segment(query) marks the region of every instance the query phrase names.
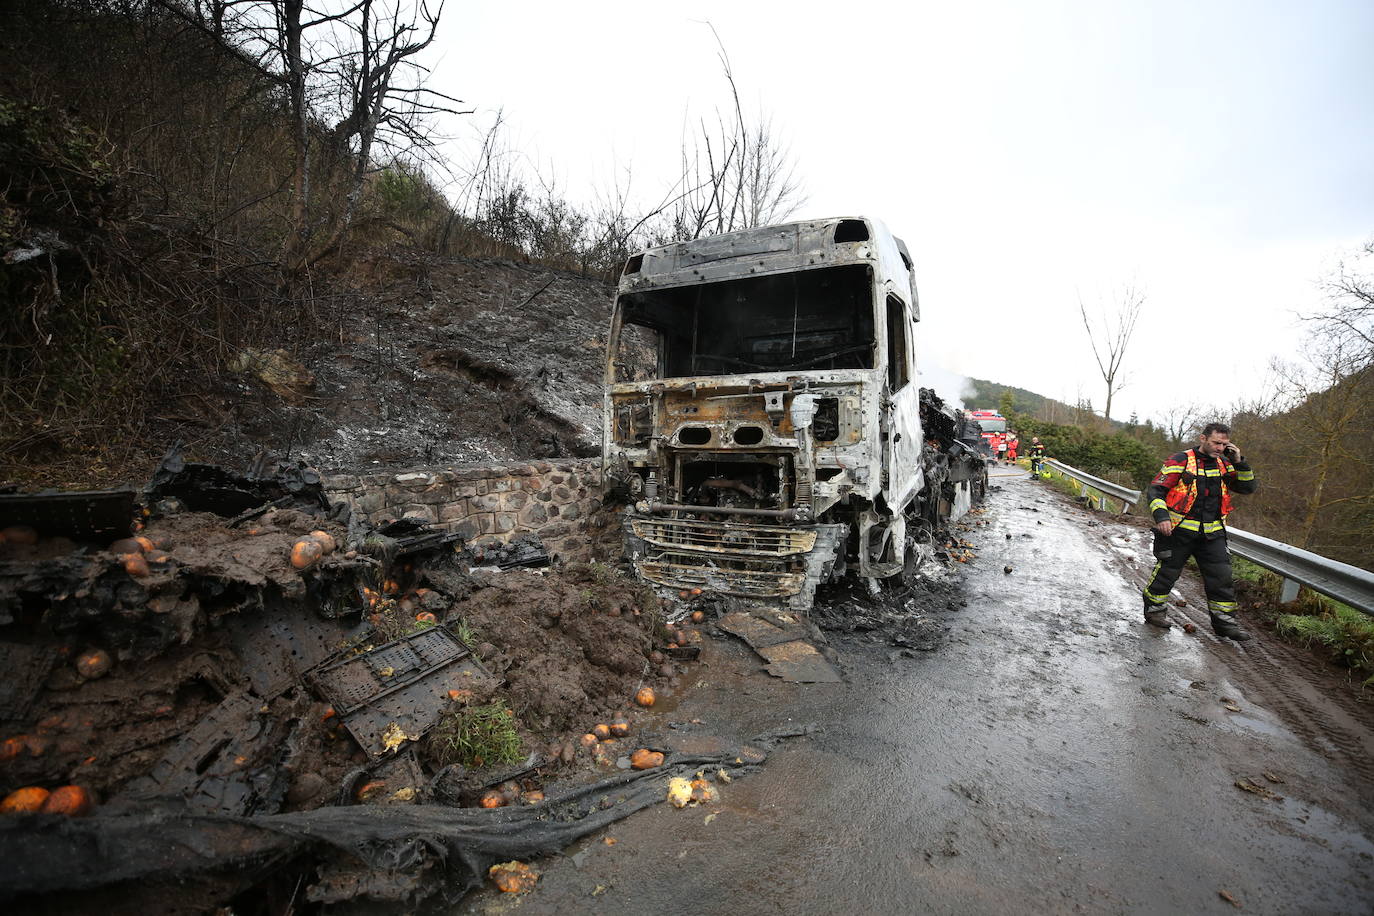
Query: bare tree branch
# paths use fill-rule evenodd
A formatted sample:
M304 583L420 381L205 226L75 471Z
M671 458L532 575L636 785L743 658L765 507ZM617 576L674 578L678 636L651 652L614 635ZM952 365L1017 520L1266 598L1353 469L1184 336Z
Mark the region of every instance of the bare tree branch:
M1113 396L1125 384L1120 370L1146 298L1145 293L1131 283L1126 285L1110 304L1105 301L1100 304L1100 317L1095 325L1080 294L1078 301L1082 319L1096 363L1107 388L1104 417L1110 421Z

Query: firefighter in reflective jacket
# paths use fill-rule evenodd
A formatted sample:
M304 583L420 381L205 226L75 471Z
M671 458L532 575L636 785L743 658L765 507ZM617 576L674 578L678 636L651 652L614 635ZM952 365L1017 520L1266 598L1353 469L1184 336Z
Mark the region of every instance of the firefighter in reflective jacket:
M1045 447L1037 436L1033 437L1029 452L1032 477L1038 477L1041 473L1041 468L1045 453Z
M1143 591L1145 622L1166 629L1170 627L1166 612L1166 600L1189 557L1195 557L1204 583L1211 623L1217 635L1241 642L1251 637L1235 620L1236 605L1230 558L1224 525L1232 507L1231 493L1250 494L1256 490L1255 474L1229 437L1230 428L1213 422L1206 426L1197 447L1169 457L1146 491L1154 522L1154 554L1158 561Z

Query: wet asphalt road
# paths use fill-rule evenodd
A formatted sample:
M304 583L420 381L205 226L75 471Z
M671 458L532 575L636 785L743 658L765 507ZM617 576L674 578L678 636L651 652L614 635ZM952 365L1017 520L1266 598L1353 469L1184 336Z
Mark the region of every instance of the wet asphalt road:
M968 607L935 615L949 633L938 650L894 660L890 646L837 639L847 684L795 686L756 673L750 652L732 640L717 641L680 706L663 711L664 720L702 719L702 730L747 737L787 721L817 723L820 733L782 745L758 772L724 787L720 805L679 811L660 804L538 865L544 873L537 891L520 897L483 892L463 903L464 912L587 913L1235 913L1223 890L1248 913L1374 913L1374 717L1368 705L1319 671L1302 675L1299 654L1262 636L1242 649L1200 631L1157 631L1138 622L1140 579L1150 563L1145 532L1087 512L1018 473L993 479L998 488L962 537L977 546L979 558L959 570ZM1176 622L1205 622L1205 606L1193 595L1185 608L1171 607ZM1270 799L1236 788L1243 779L1276 795Z

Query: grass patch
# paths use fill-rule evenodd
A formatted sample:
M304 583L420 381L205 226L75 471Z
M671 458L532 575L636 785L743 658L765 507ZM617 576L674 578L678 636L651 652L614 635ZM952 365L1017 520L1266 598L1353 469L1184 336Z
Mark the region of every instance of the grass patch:
M613 569L605 564L597 561L593 561L589 564L588 571L589 575L592 581L597 584L603 586L608 586L616 582L619 577Z
M1275 620L1276 631L1308 647L1319 645L1327 649L1334 660L1365 676L1363 682L1365 686L1374 686L1374 619L1354 609L1337 602L1330 602L1332 607L1320 615L1283 614Z
M1280 577L1260 566L1233 554L1232 559L1232 570L1234 579L1268 587L1275 586L1274 593L1276 597L1281 586Z
M471 651L475 652L477 645L481 642L477 633L465 620L460 620L455 623L450 625L450 630L457 639Z
M444 714L431 732L429 739L431 755L440 766L456 763L469 767L479 767L518 763L523 757L522 742L515 730L514 713L502 703L496 702L484 705L452 710Z
M1278 604L1284 578L1246 559L1232 555L1233 575L1240 587L1264 599L1268 605L1260 607L1260 615L1269 621L1280 636L1309 648L1325 648L1334 662L1351 669L1361 677L1365 686L1374 686L1374 618L1344 604L1303 587L1294 601L1285 605Z

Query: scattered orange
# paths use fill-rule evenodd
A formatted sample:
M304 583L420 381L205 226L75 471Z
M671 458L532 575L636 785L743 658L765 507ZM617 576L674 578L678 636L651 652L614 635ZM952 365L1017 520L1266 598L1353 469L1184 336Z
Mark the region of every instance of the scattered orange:
M633 768L639 770L654 768L663 764L665 757L663 753L641 748L632 753L630 760Z
M656 701L656 695L653 689L649 687L643 687L636 693L635 702L642 707L652 707Z
M24 525L6 527L3 531L4 540L10 543L22 545L32 545L38 542L38 532L34 528Z
M10 815L36 812L40 810L49 797L49 791L41 787L32 786L19 789L12 792L0 803L0 814Z
M44 813L65 815L71 817L80 817L90 813L92 806L92 801L90 795L84 787L73 785L66 785L53 790L44 801L40 810Z
M0 761L7 761L20 757L25 751L27 746L26 741L26 736L21 736L6 738L0 745Z
M488 875L499 890L508 893L523 893L531 890L536 886L538 879L538 873L527 864L515 861L493 865L488 871Z
M323 556L324 551L320 543L312 538L301 538L294 543L291 552L291 562L294 568L302 571L312 565Z
M96 649L81 654L76 660L75 667L82 677L89 679L95 679L103 676L109 672L112 666L111 656L103 650Z
M364 802L374 798L380 795L386 791L387 785L384 780L372 780L363 783L354 793L355 799L360 802Z

